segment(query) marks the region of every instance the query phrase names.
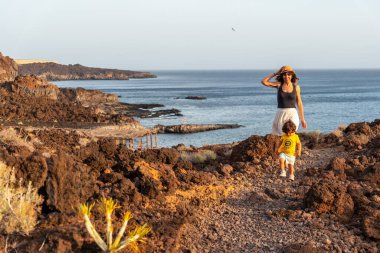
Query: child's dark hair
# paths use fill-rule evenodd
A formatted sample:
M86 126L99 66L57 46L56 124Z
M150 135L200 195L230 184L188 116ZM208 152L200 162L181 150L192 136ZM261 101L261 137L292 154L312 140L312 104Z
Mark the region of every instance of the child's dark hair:
M282 131L287 134L291 132L295 132L296 130L296 126L293 122L293 121L290 120L286 122L285 123L282 128Z

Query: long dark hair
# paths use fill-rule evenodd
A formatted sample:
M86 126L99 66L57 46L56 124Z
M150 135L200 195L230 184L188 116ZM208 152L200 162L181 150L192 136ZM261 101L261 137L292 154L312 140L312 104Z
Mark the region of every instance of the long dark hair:
M295 73L291 72L292 73L292 77L291 82L296 85L298 84L298 82L299 78L297 77ZM283 77L285 73L283 73L279 75L276 78L276 80L282 84L284 83L284 77Z

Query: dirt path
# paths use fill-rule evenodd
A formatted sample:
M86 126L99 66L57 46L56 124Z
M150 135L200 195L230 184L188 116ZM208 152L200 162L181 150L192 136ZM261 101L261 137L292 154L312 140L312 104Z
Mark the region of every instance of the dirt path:
M307 244L304 252L350 252L361 252L362 239L341 224L330 219L328 215L324 217L316 217L311 213L305 212L302 208L302 200L310 185L306 180L307 168L323 169L333 156L340 155L340 151L331 149L321 149L317 150L306 150L305 154L297 163L296 178L295 182L278 177L277 167L268 169L260 174L239 174L225 182L234 186L237 190L219 205L207 207L200 211L194 224L186 228L180 243L185 252L284 252L299 252L299 245Z

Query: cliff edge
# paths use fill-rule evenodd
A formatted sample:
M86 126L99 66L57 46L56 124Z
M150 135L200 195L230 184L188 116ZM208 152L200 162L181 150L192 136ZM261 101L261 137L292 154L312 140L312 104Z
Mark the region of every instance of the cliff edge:
M131 78L155 78L156 76L148 72L144 72L125 70L98 68L88 67L78 64L73 64L65 65L52 62L48 62L44 63L38 63L22 64L18 65L18 69L19 75L36 75L37 77L44 78L50 81L71 80L127 80Z

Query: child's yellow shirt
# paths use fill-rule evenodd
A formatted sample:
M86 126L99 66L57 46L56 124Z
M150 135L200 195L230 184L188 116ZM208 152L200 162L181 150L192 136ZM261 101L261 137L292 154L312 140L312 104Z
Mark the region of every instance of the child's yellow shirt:
M289 136L286 134L285 134L281 136L281 145L279 149L279 153L284 153L288 155L295 156L296 152L296 145L301 142L300 141L299 137L297 134L293 134L290 136Z

